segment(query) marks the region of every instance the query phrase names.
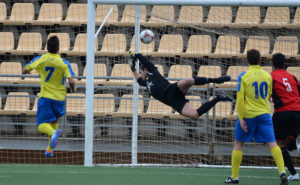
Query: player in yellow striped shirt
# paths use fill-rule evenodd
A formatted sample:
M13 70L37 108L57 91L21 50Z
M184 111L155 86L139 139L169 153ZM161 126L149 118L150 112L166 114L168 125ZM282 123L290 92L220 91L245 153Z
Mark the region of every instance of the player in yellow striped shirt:
M276 144L273 127L272 118L270 114L270 108L269 101L272 91L272 79L270 74L260 68L260 55L259 51L252 49L247 52L247 62L249 66L248 70L240 74L238 78L237 93L237 99L236 106L238 114L238 119L235 128L235 141L231 159L232 171L232 175L225 180L225 184L239 184L239 168L242 161L242 151L244 142L251 142L253 141L261 143L265 143L270 150L273 157L278 168L281 181L281 185L285 185L288 184L286 173L284 167L283 159L280 147Z
M75 81L72 77L74 76L70 63L66 60L61 58L59 54L59 39L55 36L48 38L47 47L48 53L34 58L31 62L26 65L23 71L23 74L26 74L35 69L40 76L40 80L41 86L40 96L38 100L37 115L37 120L38 130L42 133L48 134L49 139L49 143L44 156L53 157L53 150L57 145L59 136L61 135L61 131L58 127L57 121L59 117L65 115L66 81L67 78L70 88L70 92L76 92Z

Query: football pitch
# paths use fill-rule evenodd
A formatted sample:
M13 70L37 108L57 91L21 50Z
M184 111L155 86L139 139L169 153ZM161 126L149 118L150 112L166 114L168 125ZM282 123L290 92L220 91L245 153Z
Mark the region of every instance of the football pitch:
M222 168L175 168L141 167L86 167L73 165L26 165L4 164L0 164L0 184L7 185L201 185L219 185L223 184L225 178L230 174L231 170ZM280 184L277 170L249 169L240 169L240 184L245 185L257 185ZM292 182L290 184L297 184L300 182Z

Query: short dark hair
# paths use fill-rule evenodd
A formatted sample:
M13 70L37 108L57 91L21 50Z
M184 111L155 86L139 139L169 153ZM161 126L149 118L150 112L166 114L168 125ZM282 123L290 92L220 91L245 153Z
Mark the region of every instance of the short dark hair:
M47 48L48 52L53 53L57 53L59 49L59 40L57 36L53 36L49 38L47 42Z
M248 50L247 53L247 59L250 65L257 65L260 61L260 53L259 51L255 49L250 49L252 50Z
M275 68L280 69L284 69L285 65L285 55L284 55L281 53L277 53L273 55L272 58L272 62Z

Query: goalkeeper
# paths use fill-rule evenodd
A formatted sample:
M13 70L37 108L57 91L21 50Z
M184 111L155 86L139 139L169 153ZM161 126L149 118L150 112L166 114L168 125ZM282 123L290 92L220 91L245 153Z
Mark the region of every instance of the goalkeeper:
M170 83L167 79L162 76L152 62L148 61L143 55L138 53L136 54L130 51L131 59L129 59L129 63L132 71L138 83L142 86L146 86L147 91L156 99L169 106L170 106L182 115L189 118L196 119L200 116L205 113L214 106L217 102L222 101L233 101L225 92L220 92L217 97L210 101L205 103L200 107L196 110L189 102L184 96L192 85L203 85L209 83L223 83L231 80L231 76L224 76L217 78L213 78L197 77L181 80L176 83ZM139 72L136 71L135 64L138 59L140 63L140 67Z

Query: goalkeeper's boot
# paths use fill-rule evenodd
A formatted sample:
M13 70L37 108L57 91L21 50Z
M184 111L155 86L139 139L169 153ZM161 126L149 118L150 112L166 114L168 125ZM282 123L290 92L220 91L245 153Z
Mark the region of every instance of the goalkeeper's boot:
M61 135L62 131L59 129L57 129L51 137L50 145L51 149L54 149L58 143L59 136Z
M223 76L222 76L216 79L216 83L218 83L218 84L226 82L231 80L231 77L227 75Z
M226 184L239 184L239 180L238 177L237 177L233 179L231 178L233 177L229 177L223 182Z
M45 154L46 157L53 157L53 151L51 150L46 149Z
M279 185L287 185L288 184L288 180L287 176L285 172L282 172L280 176L281 182L281 184Z
M232 101L232 98L226 93L224 91L220 91L218 95L217 94L217 98L221 101Z
M288 179L288 181L298 181L299 179L299 174L297 173L293 175L291 174L287 177Z

